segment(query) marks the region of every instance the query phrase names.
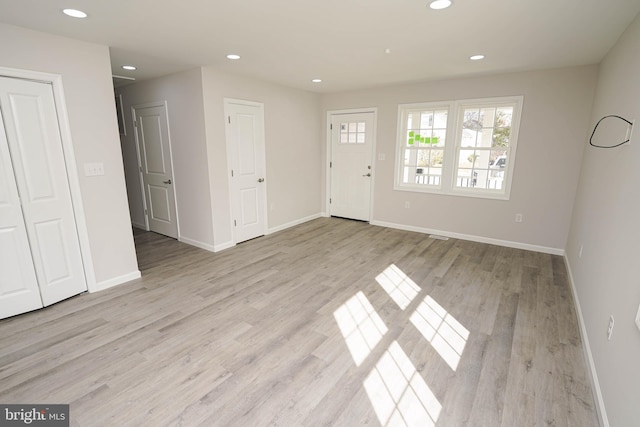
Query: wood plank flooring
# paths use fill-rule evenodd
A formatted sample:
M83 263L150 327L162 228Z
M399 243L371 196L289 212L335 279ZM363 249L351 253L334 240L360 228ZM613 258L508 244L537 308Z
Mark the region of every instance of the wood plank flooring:
M47 308L0 321L0 403L70 403L72 426L430 426L598 426L565 266L561 257L459 240L433 240L422 234L389 229L336 218L321 218L214 254L153 233L137 232L135 236L142 278L102 292L77 296Z

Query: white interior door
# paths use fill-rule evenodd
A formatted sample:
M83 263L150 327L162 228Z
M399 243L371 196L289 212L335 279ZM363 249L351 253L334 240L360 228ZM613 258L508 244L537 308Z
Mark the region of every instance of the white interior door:
M43 307L29 245L18 192L5 133L2 117L0 115L0 318L4 318Z
M366 221L370 220L371 187L374 128L374 112L366 113L342 114L331 115L331 169L330 214L335 216Z
M140 165L146 205L146 216L150 230L174 238L178 238L178 227L171 155L168 121L166 108L164 104L146 107L134 107L134 120L136 131L136 137L140 158Z
M10 78L0 78L0 105L2 113L7 150L3 149L3 174L8 175L10 170L7 152L10 156L17 190L20 200L23 219L28 238L28 243L42 301L45 306L82 292L87 289L61 139L52 88L49 84ZM26 282L13 284L9 287L32 287L30 270L26 267L21 270ZM25 242L15 244L16 254L25 252ZM16 195L10 188L4 200L11 200ZM20 238L19 225L15 225L14 239ZM6 240L2 247L3 252L12 250ZM13 184L8 179L5 183L5 190ZM18 212L14 207L13 216ZM9 301L3 299L3 305Z
M264 235L266 231L266 203L264 117L262 104L252 103L245 103L241 101L225 100L225 111L227 126L226 130L227 148L229 154L231 181L231 199L234 230L234 242L238 243Z

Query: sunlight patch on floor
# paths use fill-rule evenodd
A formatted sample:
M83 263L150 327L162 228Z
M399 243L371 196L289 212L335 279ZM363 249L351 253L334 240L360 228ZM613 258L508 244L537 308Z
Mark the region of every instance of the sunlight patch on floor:
M398 343L394 340L363 383L380 423L384 426L430 427L436 425L442 406Z
M368 356L388 330L382 320L364 294L360 291L337 309L334 313L334 317L338 325L356 365L359 366Z
M375 367L370 371L363 384L380 423L385 427L395 426L412 427L434 427L443 407L398 342L394 340L377 361ZM410 315L406 313L410 321L450 367L454 372L457 368L469 337L469 331L428 294ZM340 330L356 366L361 366L389 330L361 290L333 312L334 316ZM376 280L394 302L404 311L421 292L421 288L400 269L394 263L377 276Z
M403 311L420 292L421 288L400 269L394 264L392 264L376 277L376 280Z
M462 325L430 296L426 296L415 311L410 318L412 323L445 361L454 371L456 370L469 336L469 331Z

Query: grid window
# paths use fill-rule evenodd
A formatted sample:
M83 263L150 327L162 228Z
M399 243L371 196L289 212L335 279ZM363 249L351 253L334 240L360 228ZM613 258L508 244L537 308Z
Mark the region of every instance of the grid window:
M504 186L505 171L509 154L511 131L514 107L510 105L497 107L462 107L462 119L455 186L461 188L473 188L495 190L502 190Z
M441 184L444 155L444 149L446 145L448 108L434 108L432 109L425 109L407 110L406 115L406 125L403 150L404 160L402 175L402 183L425 185L438 188Z
M340 123L340 144L365 144L365 140L366 122L349 122L347 123Z
M522 97L510 97L460 101L452 101L440 103L405 104L399 106L398 157L395 188L401 190L431 192L479 197L508 199L514 162L517 133L522 102Z

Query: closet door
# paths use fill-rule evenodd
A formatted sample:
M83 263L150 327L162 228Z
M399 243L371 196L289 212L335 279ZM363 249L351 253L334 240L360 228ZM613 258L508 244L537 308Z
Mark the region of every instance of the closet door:
M4 318L43 307L33 264L14 175L2 118L0 114L0 318Z
M8 146L18 191L22 205L22 211L42 301L46 306L87 290L69 186L52 88L50 84L12 78L0 78L0 102Z

